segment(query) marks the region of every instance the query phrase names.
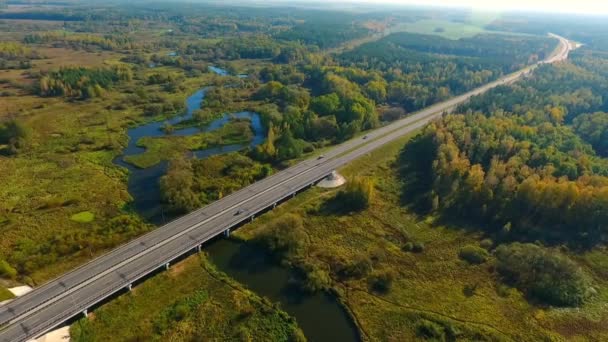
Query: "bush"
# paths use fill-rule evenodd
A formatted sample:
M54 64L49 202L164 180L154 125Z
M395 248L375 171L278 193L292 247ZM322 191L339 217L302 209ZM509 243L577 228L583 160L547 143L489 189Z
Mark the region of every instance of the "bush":
M343 279L360 279L366 276L371 272L372 268L372 262L368 257L363 255L358 255L360 256L355 256L354 260L345 265L341 265L337 271L337 274Z
M306 274L306 278L303 284L303 289L313 293L321 290L329 288L331 284L331 279L328 272L316 266L307 265L303 268Z
M561 255L556 252L531 244L514 243L510 245L502 245L496 249L497 269L504 279L529 295L545 303L560 306L580 306L586 299L590 282L588 276L572 261L565 256Z
M419 337L425 339L440 341L445 341L445 331L441 325L431 321L423 319L417 324L416 328L416 332Z
M417 253L421 253L425 250L425 246L424 243L420 242L415 242L413 245L412 252Z
M464 260L471 264L481 264L485 262L489 258L489 254L487 250L477 246L472 245L468 245L461 248L459 252L459 257Z
M378 272L372 274L369 280L369 284L372 290L379 293L385 293L389 292L393 282L394 278L394 273L389 270Z
M263 234L259 237L259 241L272 251L279 256L295 256L300 254L305 246L307 239L306 233L304 232L302 220L300 216L293 214L289 214L281 217L274 221Z
M1 259L0 260L0 277L10 278L11 279L15 279L17 275L17 270L14 268L7 262Z
M491 239L483 239L480 243L480 247L485 248L483 249L489 250L493 247L494 243Z
M346 188L338 193L335 198L336 203L339 203L346 211L359 211L367 208L372 200L374 184L370 179L357 177L347 182Z

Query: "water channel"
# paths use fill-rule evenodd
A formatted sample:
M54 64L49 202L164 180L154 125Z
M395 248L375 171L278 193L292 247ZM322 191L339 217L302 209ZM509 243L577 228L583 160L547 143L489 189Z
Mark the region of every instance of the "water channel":
M205 246L211 259L220 269L258 294L269 298L273 301L281 303L281 307L295 318L309 340L314 341L356 341L360 339L355 325L334 296L325 293L309 294L298 290L296 273L289 269L280 266L262 249L254 245L226 239L218 239ZM137 141L144 137L161 137L166 135L161 129L165 122L175 125L185 120L191 119L194 111L200 108L207 88L202 88L186 99L186 112L182 115L163 121L148 123L128 130L129 142L122 155L115 159L114 163L129 169L128 191L133 198L134 209L144 218L150 222L159 225L171 220L162 210L159 180L167 172L167 161L145 169L138 168L124 161L123 157L143 153L145 149L136 145ZM258 113L241 112L224 115L203 128L191 127L175 130L171 135L184 136L217 130L225 125L233 118L248 118L255 136L248 145L252 147L264 142L265 135ZM192 152L192 157L201 159L221 154L242 150L248 146L236 144L204 149ZM224 76L229 73L221 68L210 67L211 71Z

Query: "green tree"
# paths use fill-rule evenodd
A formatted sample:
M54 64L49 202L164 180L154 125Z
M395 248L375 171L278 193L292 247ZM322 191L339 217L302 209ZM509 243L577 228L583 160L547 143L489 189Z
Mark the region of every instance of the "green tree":
M322 116L331 115L335 114L339 110L340 106L340 100L339 96L335 93L329 93L331 94L324 95L317 97L313 98L311 102L310 107L313 111Z
M18 274L16 269L12 267L9 263L4 260L0 259L0 276L3 277L11 279L15 279L17 275Z
M386 100L387 94L387 87L386 82L382 81L375 80L368 82L365 86L365 91L369 97L377 103L382 103Z
M565 256L560 254L556 251L549 250L532 244L513 243L509 245L501 245L496 249L497 269L505 279L530 295L549 304L560 306L580 306L586 300L590 281L589 277L585 274L579 266Z
M298 140L294 138L290 130L284 130L280 137L276 140L277 160L282 161L293 159L297 158L301 156L303 152L303 146Z
M365 209L370 205L374 191L374 185L372 179L360 177L355 177L347 182L346 188L337 194L335 200L338 203L346 210L351 211L359 211Z

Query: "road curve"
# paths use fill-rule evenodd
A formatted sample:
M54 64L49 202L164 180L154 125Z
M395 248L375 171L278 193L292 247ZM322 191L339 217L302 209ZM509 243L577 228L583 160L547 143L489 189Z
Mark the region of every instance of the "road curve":
M513 82L543 63L552 63L566 59L571 47L566 39L553 35L561 42L555 52L545 60L462 95L424 109L403 119L370 132L363 138L356 138L330 149L323 158L311 158L255 183L204 207L154 230L99 257L47 283L1 307L0 312L0 324L5 325L0 332L0 342L24 341L47 332L136 281L155 271L221 233L251 218L258 213L291 196L320 180L337 168L381 146L422 127L442 114L469 99L499 85Z

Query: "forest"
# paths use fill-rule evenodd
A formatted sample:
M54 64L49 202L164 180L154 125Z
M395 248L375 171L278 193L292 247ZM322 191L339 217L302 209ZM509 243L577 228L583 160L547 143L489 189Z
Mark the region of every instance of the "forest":
M112 69L88 69L82 68L63 68L45 75L40 78L38 89L38 93L42 96L62 96L79 98L84 99L101 96L102 92L121 80L128 81L133 77L130 68L120 67L116 67Z
M528 64L541 59L554 49L555 42L545 38L527 38L517 39L505 36L479 35L471 38L454 41L436 36L406 33L399 33L390 35L378 41L365 44L351 51L341 54L338 58L342 65L380 72L383 79L384 98L387 102L398 104L408 111L413 111L451 96L460 94L488 82Z
M604 159L606 130L605 95L607 63L605 59L577 52L571 64L541 67L526 80L509 86L500 86L460 107L457 112L468 114L448 116L430 126L403 155L404 174L410 173L417 175L416 185L411 188L425 194L425 199L421 206L448 216L452 215L477 222L489 232L506 240L532 241L540 240L550 243L564 243L586 248L605 243L608 236L607 216L608 192L608 159Z

